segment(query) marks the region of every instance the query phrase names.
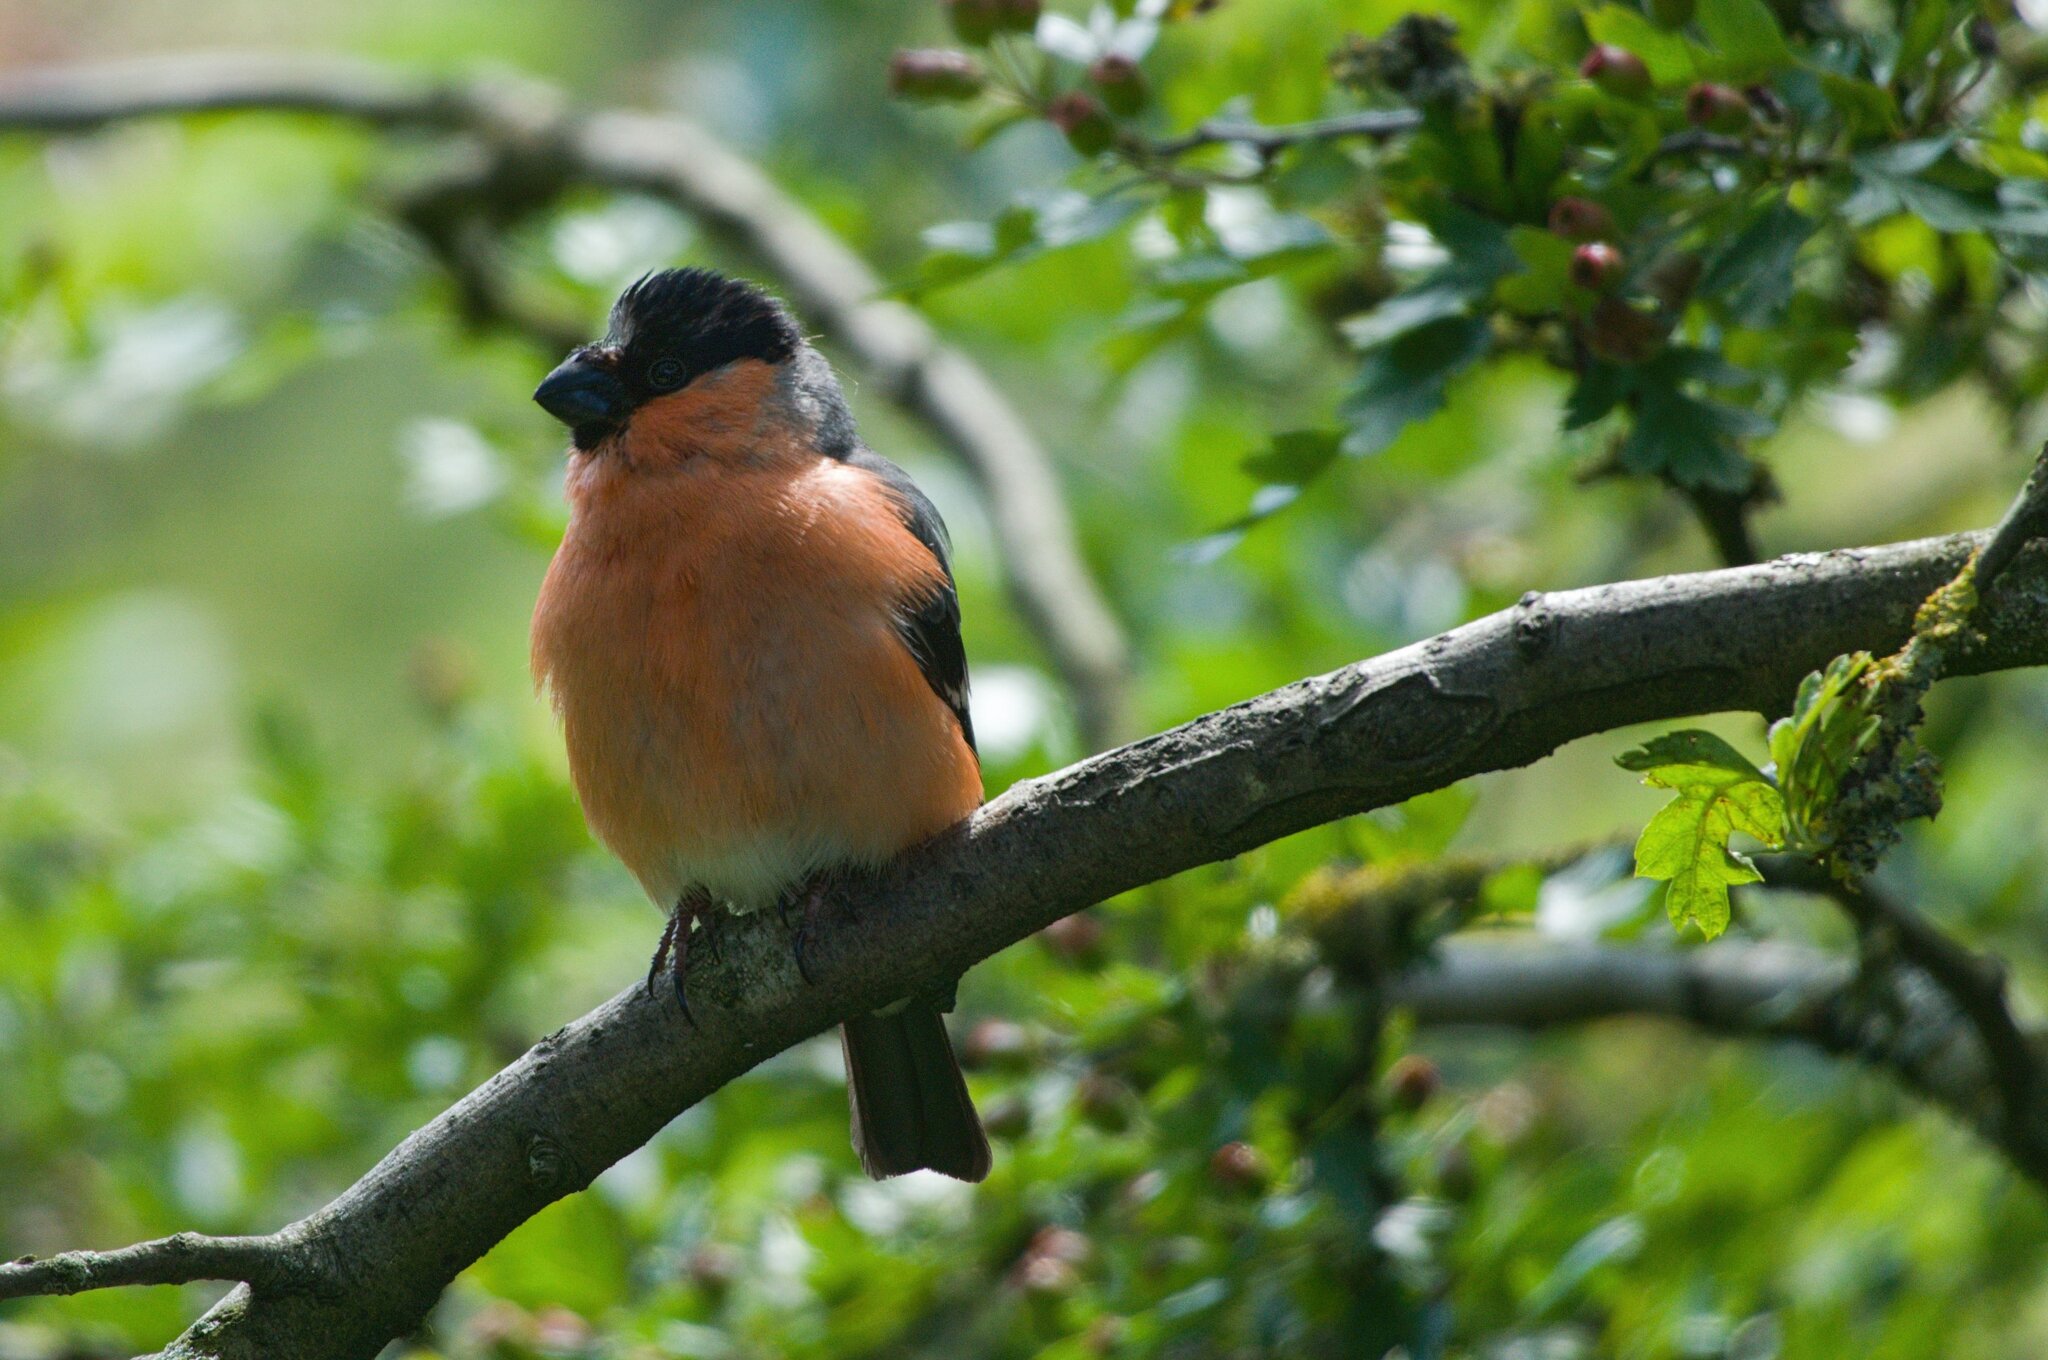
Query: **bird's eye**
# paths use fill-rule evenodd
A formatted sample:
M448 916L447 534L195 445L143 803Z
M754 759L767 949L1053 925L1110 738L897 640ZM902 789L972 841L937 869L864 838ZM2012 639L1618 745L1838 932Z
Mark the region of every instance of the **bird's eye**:
M684 367L681 361L673 357L665 357L655 361L648 370L648 380L651 387L658 391L668 391L680 385L684 376Z

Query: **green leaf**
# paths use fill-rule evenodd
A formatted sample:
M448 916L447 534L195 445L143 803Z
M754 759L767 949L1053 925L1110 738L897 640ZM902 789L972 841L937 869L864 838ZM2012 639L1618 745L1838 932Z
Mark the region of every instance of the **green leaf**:
M1839 211L1852 225L1862 226L1898 213L1911 213L1938 231L1947 233L1996 232L2026 236L2048 235L2048 215L2027 192L2012 192L2018 185L2002 184L1978 167L1967 165L1952 156L1953 138L1937 137L1902 143L1854 156L1851 161L1859 186Z
M1645 772L1671 766L1706 766L1746 778L1759 779L1764 777L1761 771L1729 743L1712 733L1697 729L1687 729L1662 735L1616 757L1617 764L1632 771Z
M1335 242L1329 231L1313 218L1297 213L1275 212L1236 228L1223 238L1226 251L1232 258L1245 262L1264 262L1296 257L1330 248ZM1115 201L1126 204L1133 213L1143 202L1137 195L1125 194Z
M1475 297L1485 295L1497 281L1521 267L1510 241L1509 232L1493 219L1456 204L1446 204L1424 214L1424 222L1440 244L1451 254L1451 260L1433 277L1457 282L1472 290Z
M1901 121L1896 101L1889 90L1874 83L1829 71L1818 71L1818 83L1826 99L1843 117L1854 134L1861 135L1880 135L1896 131Z
M1720 298L1730 317L1744 326L1757 327L1775 321L1793 294L1793 264L1798 253L1817 228L1815 221L1780 200L1768 207L1713 258L1702 277L1700 293Z
M1522 315L1537 315L1558 309L1564 302L1573 245L1550 231L1519 225L1508 233L1508 242L1521 266L1519 271L1501 280L1495 289L1495 295L1504 306Z
M1707 39L1716 72L1731 80L1754 81L1793 64L1795 59L1774 14L1763 0L1701 0L1697 8L1697 20Z
M1375 454L1389 446L1409 424L1441 409L1450 379L1489 352L1492 330L1485 317L1448 317L1417 328L1372 351L1361 368L1359 379L1340 407L1339 414L1348 429L1341 450L1353 457Z
M1274 435L1269 448L1247 457L1242 464L1245 471L1263 482L1302 485L1323 472L1337 456L1342 437L1339 431L1310 429L1284 432Z
M1761 878L1750 860L1729 848L1730 837L1738 831L1774 848L1785 843L1787 810L1779 791L1757 767L1719 737L1703 731L1689 730L1664 735L1617 758L1624 767L1643 772L1645 784L1672 790L1677 795L1649 821L1635 846L1637 876L1667 881L1667 909L1675 927L1694 923L1709 940L1725 930L1730 918L1729 887Z
M1705 486L1733 492L1746 491L1754 474L1749 462L1732 440L1770 432L1771 424L1755 412L1688 395L1672 386L1644 385L1637 396L1635 421L1617 456L1623 469L1638 475L1664 475L1684 486Z
M970 279L1001 265L1098 239L1126 224L1143 206L1133 194L1095 198L1069 189L1024 194L987 222L959 221L940 224L927 229L922 237L928 253L918 266L915 279L898 291L916 295Z
M1004 130L1019 123L1036 120L1037 115L1035 110L1024 104L1007 104L994 107L975 120L963 138L964 148L969 151L978 150Z
M1254 493L1244 515L1174 549L1175 560L1201 566L1224 555L1243 539L1246 532L1264 519L1286 508L1298 499L1304 486L1326 471L1341 451L1342 435L1340 431L1311 429L1276 433L1267 449L1247 456L1241 464L1245 471L1263 483Z
M1920 65L1939 43L1952 24L1949 0L1914 0L1903 24L1894 69L1894 74L1901 74Z
M1791 713L1771 725L1768 742L1786 804L1791 837L1804 848L1819 849L1826 844L1825 817L1835 798L1841 780L1878 734L1881 720L1864 706L1861 682L1873 659L1866 651L1837 656L1824 671L1811 672L1801 684Z
M1568 431L1582 428L1604 417L1626 396L1634 390L1637 371L1631 367L1590 359L1567 398L1563 416L1563 428Z
M1347 340L1359 349L1368 349L1388 342L1426 324L1468 312L1474 299L1471 290L1457 281L1435 276L1409 291L1388 298L1372 310L1344 320L1339 327Z

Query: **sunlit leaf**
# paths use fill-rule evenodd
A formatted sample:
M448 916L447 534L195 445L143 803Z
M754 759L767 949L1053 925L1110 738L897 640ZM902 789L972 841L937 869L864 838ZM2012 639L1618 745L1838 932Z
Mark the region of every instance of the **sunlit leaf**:
M1722 739L1704 731L1690 730L1663 735L1616 758L1623 767L1644 773L1644 783L1672 790L1677 796L1652 818L1636 842L1637 875L1667 882L1667 908L1674 926L1696 925L1708 940L1724 932L1730 920L1729 887L1761 878L1751 861L1729 847L1730 837L1738 831L1774 848L1783 844L1786 833L1785 804L1778 790L1760 770Z

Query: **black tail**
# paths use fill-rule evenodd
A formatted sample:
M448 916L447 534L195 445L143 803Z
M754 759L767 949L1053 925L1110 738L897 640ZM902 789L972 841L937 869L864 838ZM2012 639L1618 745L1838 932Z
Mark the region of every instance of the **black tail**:
M990 1146L965 1085L938 1010L915 999L894 1012L870 1014L846 1022L841 1031L848 1075L852 1143L865 1171L878 1180L925 1168L971 1183L985 1179L991 1167Z

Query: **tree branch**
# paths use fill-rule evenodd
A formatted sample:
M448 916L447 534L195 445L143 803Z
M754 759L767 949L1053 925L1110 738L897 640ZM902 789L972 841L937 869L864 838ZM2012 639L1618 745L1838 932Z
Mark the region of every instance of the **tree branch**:
M1627 1016L1663 1017L1718 1035L1797 1041L1884 1071L1975 1128L2039 1184L2048 1185L2038 1148L2016 1148L1998 1124L1995 1081L1971 1027L1944 991L1916 971L1900 979L1889 1011L1861 992L1854 962L1797 945L1726 941L1698 950L1669 951L1595 944L1560 945L1494 938L1448 941L1435 964L1413 969L1393 982L1391 1000L1428 1026L1487 1025L1540 1029Z
M1757 856L1756 864L1770 882L1796 887L1833 899L1853 922L1867 945L1892 953L1925 976L1970 1027L1985 1063L1985 1099L1981 1105L1997 1114L1996 1139L2028 1174L2048 1185L2048 1108L2043 1108L2043 1040L2020 1025L2008 1002L2006 965L1995 955L1971 950L1910 905L1865 883L1845 883L1813 858L1794 854Z
M1411 1006L1423 1023L1511 1025L1532 1028L1626 1014L1666 1015L1721 1034L1799 1040L1890 1072L1973 1127L2025 1174L2048 1190L2048 1103L2041 1099L2048 1038L2020 1027L2006 1002L2003 965L1955 941L1904 902L1844 886L1813 858L1792 853L1757 856L1761 890L1786 889L1832 897L1847 907L1867 942L1876 931L1895 943L1893 957L1880 960L1867 951L1861 963L1793 946L1725 942L1705 950L1680 952L1603 946L1551 946L1530 941L1448 941L1418 964L1411 960L1416 946L1470 920L1486 881L1505 869L1529 864L1550 873L1600 847L1578 847L1531 859L1450 859L1386 868L1368 865L1336 880L1306 924L1321 957L1362 986L1385 987L1393 1004Z
M979 961L1069 913L1107 897L1333 819L1397 802L1482 772L1530 763L1567 741L1638 722L1727 709L1768 710L1782 703L1804 674L1846 650L1896 647L1928 592L1952 578L1981 540L1960 536L1544 595L1406 649L1291 685L1009 790L965 823L844 894L819 920L806 953L819 981L802 984L772 912L729 924L721 963L699 950L689 981L701 1029L684 1026L667 998L650 998L637 986L554 1034L400 1146L334 1202L285 1231L338 1265L333 1287L293 1291L261 1279L233 1292L165 1354L242 1360L365 1360L421 1319L449 1280L542 1206L581 1188L678 1114L764 1059L848 1016L945 984ZM2048 576L2036 551L2014 564L1951 674L2048 662Z
M301 1248L283 1236L216 1238L192 1233L181 1234L109 1252L78 1251L46 1258L22 1257L0 1265L0 1300L39 1295L66 1295L115 1286L176 1284L221 1280L252 1282L266 1289L305 1288L314 1278Z
M381 129L459 134L480 149L467 176L461 169L435 187L440 209L463 205L498 227L543 208L578 185L641 191L677 206L773 275L799 313L833 339L888 397L931 429L980 482L1006 581L1016 606L1067 683L1084 737L1098 747L1129 735L1129 645L1084 561L1050 459L1019 414L982 370L904 303L883 297L884 282L858 254L755 165L694 124L675 116L575 111L548 86L510 81L439 84L408 78L368 61L201 54L32 71L0 78L0 132L79 133L144 116L249 111L300 112L353 119ZM474 317L503 316L551 348L562 348L565 325L508 307L462 216L428 217L416 197L404 213L455 279L465 310Z

